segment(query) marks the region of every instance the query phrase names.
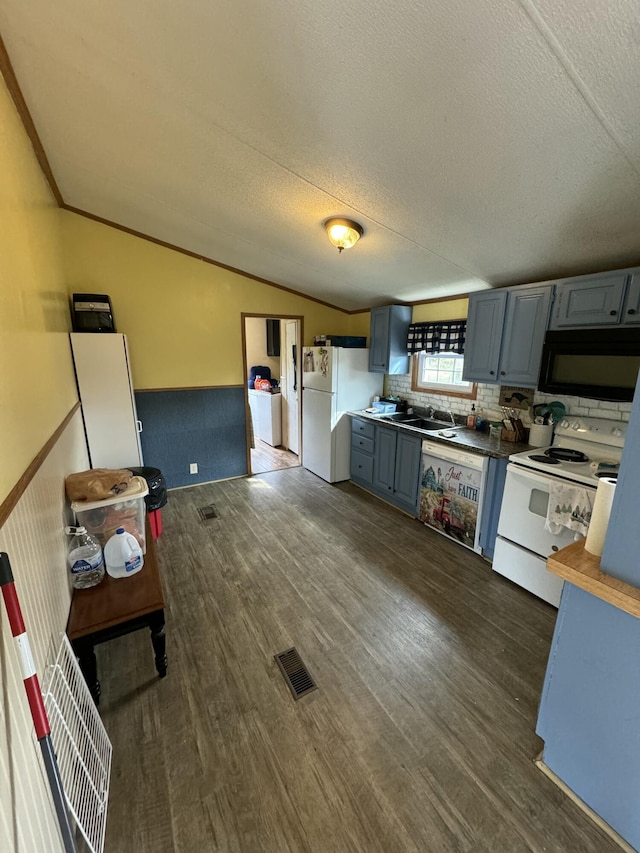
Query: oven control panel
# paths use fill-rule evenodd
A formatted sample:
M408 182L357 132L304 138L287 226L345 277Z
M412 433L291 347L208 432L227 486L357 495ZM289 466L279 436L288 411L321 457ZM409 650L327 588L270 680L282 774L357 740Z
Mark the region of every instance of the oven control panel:
M587 441L597 442L614 447L623 447L627 428L627 422L591 417L573 416L569 415L556 424L555 433L556 438L563 436L569 436Z

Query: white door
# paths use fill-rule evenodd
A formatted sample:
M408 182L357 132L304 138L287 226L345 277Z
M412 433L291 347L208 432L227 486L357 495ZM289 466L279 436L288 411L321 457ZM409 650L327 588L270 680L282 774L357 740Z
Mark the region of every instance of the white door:
M281 353L281 371L283 375L282 391L283 403L282 413L283 419L284 445L295 454L299 454L299 382L298 367L296 363L297 347L297 335L298 321L284 321L284 349Z
M334 394L304 388L303 393L303 451L302 462L303 466L328 482L333 482L334 475L332 422L334 409Z

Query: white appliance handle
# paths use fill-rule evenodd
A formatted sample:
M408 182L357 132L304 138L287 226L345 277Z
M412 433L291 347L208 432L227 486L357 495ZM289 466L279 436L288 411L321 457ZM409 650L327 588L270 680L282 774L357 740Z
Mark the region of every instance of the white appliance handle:
M485 464L486 457L480 454L474 454L472 449L452 448L448 447L443 444L425 440L422 441L422 452L447 461L478 469L482 469Z
M553 481L560 480L575 485L588 490L595 491L596 487L579 482L566 477L558 477L551 474L547 474L535 472L533 470L510 462L507 466L507 473L511 472L513 475L518 475L522 478L548 487L549 483Z
M136 428L138 433L141 433L143 430L143 425L141 420L137 419L136 422Z

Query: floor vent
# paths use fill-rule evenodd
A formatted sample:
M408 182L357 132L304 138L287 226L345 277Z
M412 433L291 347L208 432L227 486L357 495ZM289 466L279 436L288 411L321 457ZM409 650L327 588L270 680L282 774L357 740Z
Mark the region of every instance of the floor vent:
M214 505L208 505L198 509L198 513L202 521L207 521L212 519L219 518L218 513Z
M296 701L303 696L317 689L316 683L295 648L291 648L287 650L275 655L275 659Z

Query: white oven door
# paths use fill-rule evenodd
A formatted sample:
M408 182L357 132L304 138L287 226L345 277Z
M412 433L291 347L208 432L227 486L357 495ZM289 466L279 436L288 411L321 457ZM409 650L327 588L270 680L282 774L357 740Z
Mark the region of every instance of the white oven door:
M557 478L529 470L511 463L507 466L507 474L498 527L498 535L545 558L574 541L575 531L564 528L559 534L555 535L546 531L545 527L549 498L549 483ZM595 493L596 489L580 484L582 488L588 489Z

